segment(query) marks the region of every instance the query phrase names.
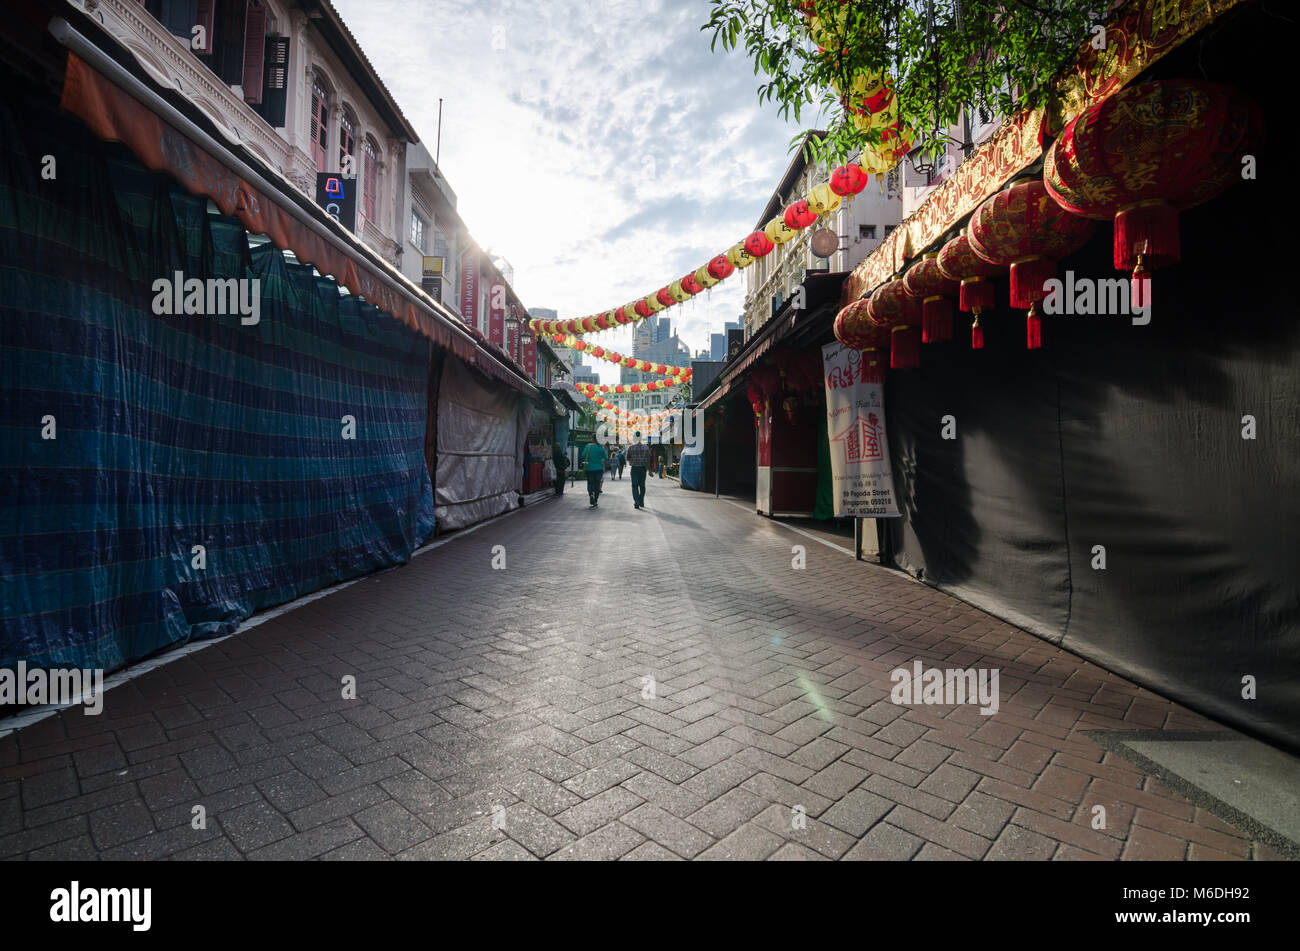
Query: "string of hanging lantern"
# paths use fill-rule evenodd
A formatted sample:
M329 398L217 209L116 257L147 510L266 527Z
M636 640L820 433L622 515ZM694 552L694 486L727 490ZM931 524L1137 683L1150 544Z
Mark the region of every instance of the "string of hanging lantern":
M570 336L555 335L551 338L561 345L606 361L641 372L668 377L673 381L663 385L675 385L692 378L693 372L690 368L672 365L656 364L618 353Z
M832 173L829 181L813 187L807 196L794 202L766 224L695 270L652 293L619 307L586 317L556 321L533 319L528 323L534 331L556 337L576 337L633 324L686 301L718 284L790 240L825 216L839 209L843 201L860 193L869 182L869 173L855 162L839 166Z

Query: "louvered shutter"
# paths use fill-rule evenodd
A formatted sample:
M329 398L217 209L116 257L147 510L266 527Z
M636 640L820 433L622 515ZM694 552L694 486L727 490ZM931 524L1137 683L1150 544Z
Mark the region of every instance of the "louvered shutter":
M266 30L266 10L258 5L248 7L244 41L243 80L242 84L245 100L250 103L260 103L262 99Z

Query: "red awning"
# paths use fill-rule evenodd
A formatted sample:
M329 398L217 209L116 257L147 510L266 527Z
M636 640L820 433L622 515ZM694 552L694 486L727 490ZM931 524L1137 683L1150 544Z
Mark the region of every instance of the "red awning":
M276 248L292 251L299 261L312 264L321 272L462 359L495 362L477 346L472 332L450 315L441 315L433 305L421 306L413 297L415 290L398 290L404 278L366 259L366 251L359 245L352 256L299 220L284 205L289 196L271 195L246 180L69 50L61 107L79 117L101 140L123 142L146 168L166 172L191 194L207 196L225 215L237 218L250 233L267 235ZM331 221L323 221L326 227L338 227L340 240L357 244L357 240ZM517 386L527 385L503 367L498 375Z

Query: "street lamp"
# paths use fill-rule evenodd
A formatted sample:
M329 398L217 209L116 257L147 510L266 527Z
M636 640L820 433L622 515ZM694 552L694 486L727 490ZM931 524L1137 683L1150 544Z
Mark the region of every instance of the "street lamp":
M515 346L516 338L520 325L520 319L516 308L512 305L505 319L507 337L505 349L508 355L518 363L519 355Z

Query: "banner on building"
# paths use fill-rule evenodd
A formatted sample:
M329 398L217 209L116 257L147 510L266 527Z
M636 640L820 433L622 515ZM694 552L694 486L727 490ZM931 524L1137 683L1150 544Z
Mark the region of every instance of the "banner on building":
M489 317L488 336L490 341L500 346L504 346L505 340L505 321L507 298L507 285L502 281L498 280L493 282L490 287L488 303L488 313Z
M478 322L477 306L479 290L478 251L470 251L462 255L460 274L460 310L462 319L465 324L471 327L477 328Z
M835 342L823 347L823 357L834 510L836 516L865 517L895 517L899 515L895 496L886 434L882 384L865 380L863 354Z

